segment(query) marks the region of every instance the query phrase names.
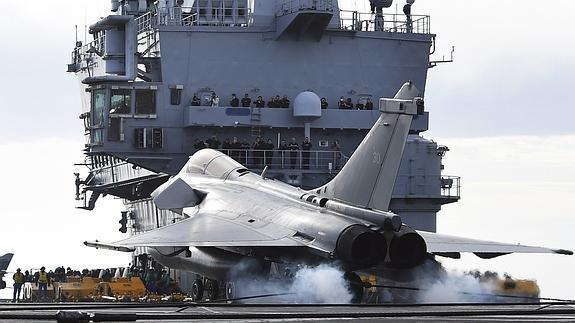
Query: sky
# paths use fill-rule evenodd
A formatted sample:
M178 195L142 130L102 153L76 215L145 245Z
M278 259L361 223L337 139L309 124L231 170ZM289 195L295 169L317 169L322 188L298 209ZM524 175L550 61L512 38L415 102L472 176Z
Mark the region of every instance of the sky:
M575 2L569 0L543 1L523 0L417 0L412 14L431 14L431 30L437 35L437 47L433 59L449 56L451 46L455 46L454 62L430 69L426 91L426 109L431 112L430 130L423 135L451 148L445 159L445 174L462 176L462 201L444 207L438 216L438 232L508 242L574 249L575 208L572 202L575 191L575 105L570 97L575 79L575 44L572 34L575 22L570 16L575 10ZM82 241L96 239L115 241L125 236L117 231L121 201L110 197L99 200L96 211L90 212L75 209L73 172L82 170L72 164L82 161L83 128L78 116L80 112L79 86L74 75L65 72L75 40L75 25L79 25L78 38L84 39L83 26L107 14L109 0L68 0L52 1L6 1L2 11L9 13L0 20L0 70L4 74L0 81L0 165L4 185L0 186L0 253L16 252L11 269L64 266L89 267L108 267L125 266L130 260L126 254L85 248ZM575 257L548 255L510 255L490 260L481 260L473 256L443 262L448 268L463 270L478 268L507 272L518 278L537 279L545 297L573 298ZM343 2L344 7L368 10L367 0Z

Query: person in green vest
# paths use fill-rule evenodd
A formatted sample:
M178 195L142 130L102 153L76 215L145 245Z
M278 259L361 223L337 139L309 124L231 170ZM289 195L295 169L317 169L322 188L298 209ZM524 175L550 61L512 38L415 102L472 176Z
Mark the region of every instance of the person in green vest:
M22 273L20 268L18 268L14 274L13 277L14 284L13 285L14 288L13 293L13 300L14 304L15 302L20 300L20 296L23 283L25 282L25 278L23 273Z

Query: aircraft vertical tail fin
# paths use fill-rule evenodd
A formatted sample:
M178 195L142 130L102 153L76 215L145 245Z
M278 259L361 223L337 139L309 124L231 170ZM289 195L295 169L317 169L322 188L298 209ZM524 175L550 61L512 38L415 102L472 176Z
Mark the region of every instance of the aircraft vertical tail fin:
M8 253L0 257L0 271L6 271L12 259L13 255L12 253Z
M361 207L383 210L388 210L391 197L413 116L418 114L419 91L411 82L407 82L401 88L393 99L379 99L379 109L382 113L374 125L345 165L332 181L313 191L323 196Z

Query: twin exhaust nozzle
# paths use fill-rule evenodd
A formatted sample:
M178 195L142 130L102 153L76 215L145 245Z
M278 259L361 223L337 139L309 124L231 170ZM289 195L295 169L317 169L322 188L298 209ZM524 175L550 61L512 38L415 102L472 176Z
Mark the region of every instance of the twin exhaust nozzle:
M339 258L352 267L364 268L382 264L401 269L411 268L421 264L425 259L427 253L427 249L425 241L416 231L407 226L403 225L398 232L395 232L387 237L383 234L376 231L372 230L365 226L358 224L346 228L340 235L337 242L336 251Z

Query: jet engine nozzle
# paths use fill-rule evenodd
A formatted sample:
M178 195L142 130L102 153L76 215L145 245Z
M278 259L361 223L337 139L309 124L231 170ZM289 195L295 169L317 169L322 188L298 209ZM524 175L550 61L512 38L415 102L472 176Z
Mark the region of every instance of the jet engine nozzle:
M338 238L336 250L338 256L346 263L364 266L370 266L382 261L385 259L387 248L387 243L384 236L362 225L352 225L344 230Z
M403 269L414 267L422 263L425 259L427 251L427 247L424 238L411 228L407 226L403 225L399 231L400 232L395 233L390 243L389 250L389 255L392 267Z

